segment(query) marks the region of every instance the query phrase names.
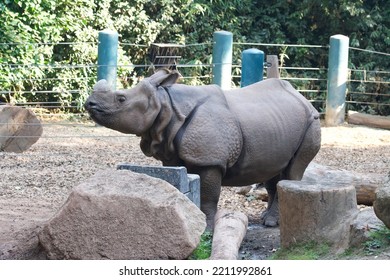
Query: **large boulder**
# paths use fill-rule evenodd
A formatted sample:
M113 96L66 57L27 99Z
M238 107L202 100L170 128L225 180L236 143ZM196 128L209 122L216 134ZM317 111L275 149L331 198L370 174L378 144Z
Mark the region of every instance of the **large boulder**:
M387 178L386 182L380 187L376 190L375 194L374 209L375 213L380 220L389 228L390 228L390 172Z
M0 151L21 153L31 147L34 143L38 141L43 132L42 126L39 120L32 111L21 107L2 105L0 108Z
M40 242L46 252L49 259L186 259L198 245L200 238L206 227L205 215L184 195L166 181L126 170L104 170L99 172L73 189L67 201L59 211L44 227L39 236Z

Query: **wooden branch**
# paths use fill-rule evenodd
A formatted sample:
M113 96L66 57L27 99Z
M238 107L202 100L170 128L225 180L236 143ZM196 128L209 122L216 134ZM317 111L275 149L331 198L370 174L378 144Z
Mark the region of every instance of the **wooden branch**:
M242 241L246 234L248 223L248 219L246 215L240 212L234 212L224 209L219 209L216 214L215 218L214 235L213 233L212 250L210 259L217 260L236 260L238 257L238 251L240 247Z
M348 111L348 123L351 124L362 125L375 128L390 129L390 117L381 116L365 114L356 112L354 111Z
M279 65L278 56L276 55L267 55L266 58L267 64L271 65L268 67L267 68L267 78L280 78L280 76L278 66Z

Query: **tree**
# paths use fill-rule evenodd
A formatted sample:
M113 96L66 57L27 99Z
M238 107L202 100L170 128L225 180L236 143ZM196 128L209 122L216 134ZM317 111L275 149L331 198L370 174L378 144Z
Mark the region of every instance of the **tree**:
M157 43L206 44L185 49L181 63L200 64L210 63L212 36L215 30L227 30L233 33L235 42L277 43L296 44L311 44L327 46L331 35L342 34L349 36L351 46L388 53L390 48L390 2L386 0L358 1L305 0L301 1L287 0L230 0L73 0L5 0L0 3L0 85L1 89L0 100L11 102L59 102L63 104L77 103L80 107L96 79L97 36L99 31L106 28L115 29L120 35L120 46L119 51L120 65L132 65L149 64L148 55L150 44ZM327 49L263 47L266 54L283 54L285 66L327 67ZM389 61L364 53L350 51L350 68L377 69L389 70ZM118 72L119 82L124 86L130 86L137 81L137 77L146 74L146 68L120 67ZM186 75L197 76L208 75L209 68L183 68ZM236 45L234 49L234 63L239 64L242 49ZM387 88L381 87L378 92L386 92Z

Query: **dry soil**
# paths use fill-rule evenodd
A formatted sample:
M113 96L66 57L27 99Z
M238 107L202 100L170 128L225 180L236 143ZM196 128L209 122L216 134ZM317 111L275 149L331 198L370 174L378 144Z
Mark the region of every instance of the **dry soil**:
M43 223L55 213L66 200L72 188L99 170L107 168L115 168L117 164L126 162L145 165L161 165L158 161L144 156L139 147L139 137L122 134L88 122L53 121L45 120L43 136L29 150L21 154L0 152L0 259L32 259L43 258L36 246L37 238L36 234L41 228ZM376 173L386 175L390 170L390 131L350 125L344 125L336 127L322 127L322 147L314 161L321 164L362 173ZM259 213L266 208L266 203L252 196L238 195L234 187L224 187L221 196L220 207L241 211L249 216L249 229L240 251L240 259L265 259L279 248L279 229L262 228L259 224Z

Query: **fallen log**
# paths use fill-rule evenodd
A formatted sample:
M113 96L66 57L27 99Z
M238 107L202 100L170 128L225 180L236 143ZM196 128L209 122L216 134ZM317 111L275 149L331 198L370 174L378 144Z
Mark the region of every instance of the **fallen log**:
M348 111L348 122L349 124L362 125L375 128L388 129L390 129L390 117L381 116L366 114L360 113L353 111Z
M375 199L375 192L378 187L382 185L386 176L378 174L362 174L345 170L332 168L327 166L320 165L313 162L309 164L309 165L304 174L303 181L307 181L320 184L322 182L326 181L333 184L335 186L339 185L342 186L347 184L354 186L356 190L356 194L357 204L361 204L369 206L372 206Z
M364 174L330 167L311 162L305 172L302 181L309 181L315 183L325 179L329 182L331 182L335 185L339 185L348 184L354 186L356 190L357 203L363 205L372 206L375 199L375 193L378 187L381 186L386 178L386 176L381 174ZM247 195L252 195L257 199L264 201L268 201L268 195L264 188L260 189L255 189L250 186L248 187L237 187L236 194Z
M32 111L21 107L2 105L0 108L0 151L20 153L31 147L34 143L38 141L43 132L42 126L39 120Z
M234 212L229 210L223 209L219 209L216 214L215 218L215 222L213 238L212 243L212 250L211 254L210 259L217 260L236 260L238 257L238 252L242 241L246 234L248 223L248 219L246 215L240 212Z

